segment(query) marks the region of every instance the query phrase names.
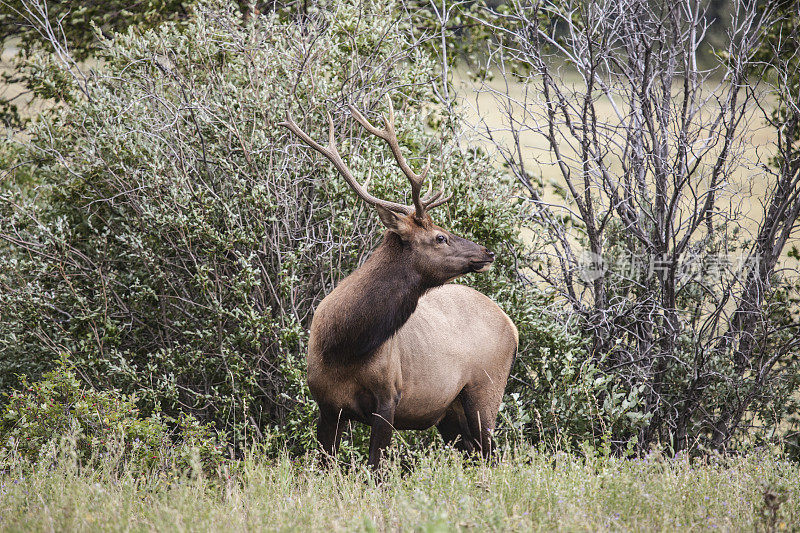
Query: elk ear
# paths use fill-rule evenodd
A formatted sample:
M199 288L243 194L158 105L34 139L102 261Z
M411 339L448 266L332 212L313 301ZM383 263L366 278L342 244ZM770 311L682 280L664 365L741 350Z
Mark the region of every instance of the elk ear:
M408 217L402 214L397 213L380 205L374 205L384 226L389 230L399 235L404 241L411 237L412 228Z

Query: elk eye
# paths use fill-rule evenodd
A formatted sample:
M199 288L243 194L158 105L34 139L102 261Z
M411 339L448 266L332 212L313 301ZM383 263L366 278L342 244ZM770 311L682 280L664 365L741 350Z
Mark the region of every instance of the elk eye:
M443 235L439 234L436 238L437 243L441 244L447 242L447 238Z

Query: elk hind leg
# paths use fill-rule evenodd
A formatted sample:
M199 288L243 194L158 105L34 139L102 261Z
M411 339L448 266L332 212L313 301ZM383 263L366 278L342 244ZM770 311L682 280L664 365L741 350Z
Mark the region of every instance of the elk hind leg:
M442 420L436 426L444 441L447 445L452 446L456 449L468 454L474 452L473 442L465 416L459 405L449 408Z
M472 443L476 450L480 452L483 458L487 459L491 456L493 449L493 442L492 435L496 421L500 400L496 401L491 396L490 391L480 387L465 387L460 396L461 402L464 412Z

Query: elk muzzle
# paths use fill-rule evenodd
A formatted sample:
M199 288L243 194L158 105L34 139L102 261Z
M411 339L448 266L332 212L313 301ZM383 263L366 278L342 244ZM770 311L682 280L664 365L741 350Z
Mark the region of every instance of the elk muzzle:
M495 253L491 251L484 247L484 258L479 260L473 260L471 263L471 267L473 272L484 272L488 270L491 266L495 259Z

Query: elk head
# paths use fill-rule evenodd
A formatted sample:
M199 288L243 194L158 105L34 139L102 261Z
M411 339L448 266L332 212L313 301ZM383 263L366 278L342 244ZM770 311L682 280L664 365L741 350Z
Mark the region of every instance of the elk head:
M383 117L384 129L375 128L354 106L348 106L353 117L370 133L382 139L388 144L397 163L410 182L413 205L406 205L378 198L368 192L369 178L362 184L358 182L342 159L336 146L333 121L328 113L329 137L328 146L323 146L316 142L295 123L287 111L286 121L279 124L286 127L307 144L328 158L350 186L364 201L375 207L383 224L389 232L396 234L408 249L414 269L432 286L442 284L464 274L488 270L496 255L483 246L454 235L433 222L428 211L447 202L452 196L444 196L444 190L433 192L430 184L426 194L421 196L421 188L430 169L430 158L421 174L415 173L402 155L394 126L394 113L391 99L387 94L389 117Z

